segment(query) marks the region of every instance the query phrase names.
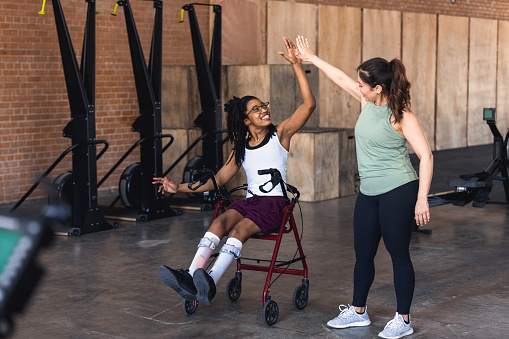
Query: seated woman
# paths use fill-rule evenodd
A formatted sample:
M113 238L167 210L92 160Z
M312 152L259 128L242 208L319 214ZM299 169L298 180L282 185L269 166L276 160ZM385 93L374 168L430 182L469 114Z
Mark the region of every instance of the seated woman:
M246 96L240 99L235 97L226 104L228 137L233 144L233 150L229 156L228 161L216 174L216 179L219 186L224 186L239 170L242 165L247 175L248 191L246 199L233 202L227 211L215 219L199 243L196 254L188 270L175 270L165 266L160 266L158 272L159 278L167 285L173 289L183 298L190 301L196 300L208 306L216 293L216 284L234 258L239 258L243 244L251 237L257 233L270 231L278 227L281 221L284 202L280 185L269 193L260 192L259 186L267 181L267 177L258 174L259 169L276 168L281 172L284 181L286 176L288 152L290 147L290 139L306 122L315 108L315 99L300 60L296 55L297 48L289 39L284 38L287 54L281 52L277 53L291 63L299 83L303 102L289 118L281 122L277 127L272 124L269 102L263 102L253 96ZM158 191L171 193L182 192L191 192L186 182L178 185L173 181L165 178L154 178L154 184L162 184ZM221 249L216 261L208 274L203 268L224 235L228 235L228 239ZM193 192L201 192L214 190L212 179Z

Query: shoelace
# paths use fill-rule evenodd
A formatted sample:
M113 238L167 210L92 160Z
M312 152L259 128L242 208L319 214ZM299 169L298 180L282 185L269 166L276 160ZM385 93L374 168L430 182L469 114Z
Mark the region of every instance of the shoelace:
M396 329L403 328L404 326L404 322L401 320L400 320L398 315L397 315L385 326L384 330L387 329Z
M351 315L352 312L351 309L354 308L349 305L347 306L343 304L342 303L339 307L340 312L339 317L344 318L346 318Z

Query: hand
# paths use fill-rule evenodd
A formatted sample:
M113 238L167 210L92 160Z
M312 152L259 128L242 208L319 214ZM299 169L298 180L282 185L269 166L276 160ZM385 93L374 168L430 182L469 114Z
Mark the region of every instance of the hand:
M309 61L314 55L309 47L307 39L301 36L298 36L296 40L297 49L298 49L297 57L302 60L307 61Z
M415 216L416 224L419 226L423 226L427 224L429 222L430 218L429 207L427 197L423 198L418 198L415 208Z
M297 57L298 51L297 46L290 40L286 37L283 37L287 51L288 55L282 52L278 52L277 54L282 56L288 61L292 64L300 64L301 60Z
M165 193L163 192L173 193L177 193L178 189L178 185L172 180L165 177L163 178L153 178L154 181L151 183L156 184L161 184L161 185L158 190L158 192Z

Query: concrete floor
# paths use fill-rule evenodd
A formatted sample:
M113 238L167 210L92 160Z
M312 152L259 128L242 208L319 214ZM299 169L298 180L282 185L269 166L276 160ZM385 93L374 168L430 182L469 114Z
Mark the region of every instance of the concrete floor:
M382 243L376 259L377 274L368 299L371 326L344 330L327 328L326 322L338 314L338 305L351 303L354 259L352 221L355 195L316 203L301 203L303 219L303 245L309 267L310 289L308 306L299 312L292 304L293 291L302 282L299 276L282 275L270 289L270 294L279 306L279 319L274 326L266 326L262 319L262 294L265 272L244 271L242 293L238 301L232 303L227 297L225 291L227 281L234 276L234 264L229 268L218 285L218 292L210 307L200 305L193 316L183 312L181 299L157 278L157 269L162 263L175 268L187 268L195 252L197 243L208 227L212 216L211 212L187 211L181 216L141 223L122 222L120 228L76 237L56 237L51 247L39 255L38 261L47 271L24 313L15 318L17 327L12 338L236 338L375 338L395 313L395 297L390 259ZM482 208L443 205L431 209L430 235L414 233L411 245L411 252L416 273L416 288L411 312L415 333L409 338L505 338L509 330L509 210L507 205L489 204ZM446 180L458 178L459 174L477 172L485 167L491 159L491 146L435 153L435 175L431 193L449 190ZM272 251L272 242L251 239L244 247L242 256L267 258ZM295 251L294 241L287 236L279 258L291 258ZM503 200L502 184L496 183L492 199ZM297 211L296 218L300 228L301 218Z

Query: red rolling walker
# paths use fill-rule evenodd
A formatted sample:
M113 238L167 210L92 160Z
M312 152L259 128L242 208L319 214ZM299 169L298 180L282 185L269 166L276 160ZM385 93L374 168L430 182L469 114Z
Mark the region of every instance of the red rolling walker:
M293 303L296 308L300 310L305 308L308 302L308 293L309 289L308 270L304 253L301 243L293 214L294 207L298 201L300 194L296 188L283 182L280 172L276 169L259 170L260 175L267 174L271 174L271 179L265 184L260 186L261 192L269 192L278 185L281 185L285 203L283 210L283 217L278 229L268 234L257 234L252 239L269 240L275 241L274 251L270 260L242 258L237 259L237 271L232 279L231 278L227 284L226 290L228 298L232 301L236 301L240 296L242 289L242 270L249 270L267 272L262 298L263 310L262 315L264 322L268 325L274 325L277 321L279 314L279 309L277 303L269 296L269 288L271 284L272 274L283 274L298 275L303 277L302 282L295 290L293 294ZM277 259L283 235L288 234L293 232L299 255L288 261L278 261ZM227 194L219 194L219 199L215 205L215 211L212 219L217 218L219 214L225 212L227 207L231 201L230 194L238 190L247 190L247 184L233 189ZM198 305L197 301L188 301L184 300L183 306L186 313L191 314L195 312ZM288 269L290 265L298 261L302 262L302 269ZM247 264L242 262L242 259L255 261L259 264ZM269 183L272 183L272 188L267 191L263 187ZM220 192L214 177L212 174L212 178L217 192ZM291 199L288 197L287 190L295 196ZM202 184L206 182L209 178L201 179ZM269 265L261 265L260 262L269 262Z

